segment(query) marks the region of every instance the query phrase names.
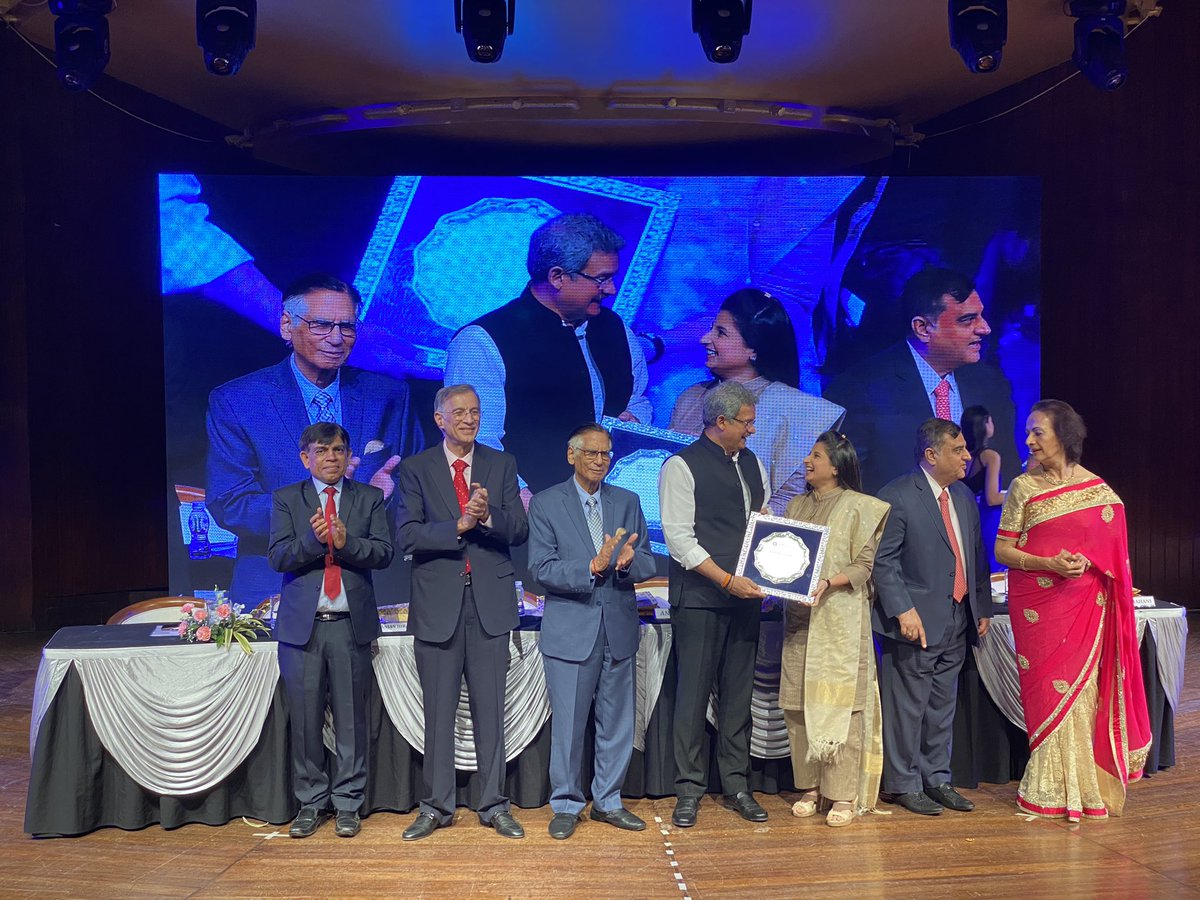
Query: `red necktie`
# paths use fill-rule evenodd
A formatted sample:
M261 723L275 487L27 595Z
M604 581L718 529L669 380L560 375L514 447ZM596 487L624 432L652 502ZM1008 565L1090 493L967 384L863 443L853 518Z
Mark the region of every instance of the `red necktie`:
M324 515L328 531L328 543L325 561L324 579L323 584L324 592L330 600L334 600L342 593L342 585L341 566L334 560L333 551L333 519L337 516L335 501L335 487L329 486L323 490L327 497L324 511Z
M966 594L967 586L963 561L959 545L955 535L949 509L949 497L948 490L944 488L939 497L939 503L949 542L955 558L955 567L953 593L956 602L961 602Z
M943 377L936 386L933 392L935 403L935 416L940 419L951 420L951 411L949 399L950 391L950 386L948 380Z
M466 507L469 499L468 487L464 476L464 472L468 465L464 459L457 459L451 464L454 470L453 485L460 509L460 514L465 514ZM464 572L470 573L470 563L467 559Z

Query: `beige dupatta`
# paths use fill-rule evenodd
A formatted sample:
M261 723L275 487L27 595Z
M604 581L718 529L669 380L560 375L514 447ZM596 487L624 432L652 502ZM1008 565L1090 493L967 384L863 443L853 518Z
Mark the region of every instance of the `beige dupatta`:
M803 709L810 761L834 762L847 741L858 675L863 630L868 624L871 600L871 580L858 589L847 587L828 589L821 602L811 610L808 631L785 627L779 703L782 709ZM877 543L891 507L874 497L846 490L837 501L827 523L830 533L820 577L828 578L844 570L873 537ZM859 778L858 805L860 811L875 806L882 769L882 736L874 653L867 652L867 694L863 710L864 741Z

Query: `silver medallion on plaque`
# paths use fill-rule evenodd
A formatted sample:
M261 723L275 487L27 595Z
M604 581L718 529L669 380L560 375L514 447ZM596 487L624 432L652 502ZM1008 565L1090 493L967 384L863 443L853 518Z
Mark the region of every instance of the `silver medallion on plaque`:
M809 549L805 542L795 535L787 532L775 532L762 538L753 549L753 561L761 577L772 584L790 584L803 576L810 566L811 558Z

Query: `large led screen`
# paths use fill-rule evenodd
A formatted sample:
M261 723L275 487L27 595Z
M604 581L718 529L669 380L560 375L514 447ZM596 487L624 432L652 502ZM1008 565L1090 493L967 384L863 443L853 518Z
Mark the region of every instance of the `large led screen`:
M699 433L704 393L722 379L742 380L759 397L752 448L768 468L771 507L777 511L803 486L802 459L823 429L838 428L858 446L868 492L912 467L915 427L937 409L993 425L987 441L1001 453L1006 480L1020 470L1020 424L1039 391L1039 183L1023 178L741 177L244 177L168 174L160 176L161 274L164 309L172 593L228 587L237 601L255 603L280 588L265 559L271 490L306 477L296 440L317 414L305 354L322 354L336 372L330 413L350 432L356 478L392 490L396 460L440 441L432 416L433 395L443 383L472 383L482 400L481 442L516 453L524 496L571 476L565 453L567 415L601 419L615 432L612 480L640 493L656 552L664 554L656 486L661 460ZM566 344L515 331L508 304L533 301L527 259L534 230L562 215L589 214L615 234L620 247L615 279L593 287L612 315L567 324L580 340ZM352 334L334 326L327 337L305 331L294 347L282 334L282 289L314 271L352 282L362 297ZM914 325L912 284L939 284L939 277L975 288L983 313L963 316L957 299ZM407 571L401 558L376 579L380 605L407 600Z

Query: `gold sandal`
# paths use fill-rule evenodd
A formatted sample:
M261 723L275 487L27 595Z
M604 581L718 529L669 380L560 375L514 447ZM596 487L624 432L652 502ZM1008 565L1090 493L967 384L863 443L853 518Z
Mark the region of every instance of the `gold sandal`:
M793 816L800 818L806 818L815 815L821 800L819 792L815 789L804 792L800 800L794 803L791 809Z
M826 820L826 824L831 827L846 827L854 821L855 815L852 803L844 801L837 801L833 805L827 815ZM837 806L844 803L846 808L838 809Z

